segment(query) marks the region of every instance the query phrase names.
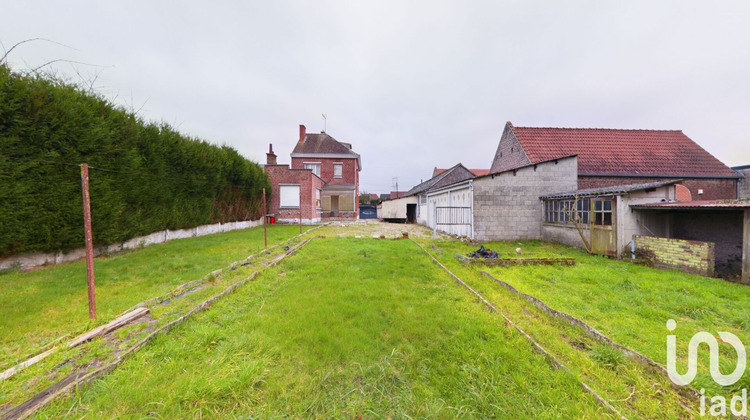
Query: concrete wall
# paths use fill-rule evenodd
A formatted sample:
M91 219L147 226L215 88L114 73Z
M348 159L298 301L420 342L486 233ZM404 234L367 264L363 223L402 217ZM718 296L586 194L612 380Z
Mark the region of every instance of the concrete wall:
M736 171L744 175L745 177L739 181L739 198L750 198L750 168L746 168L744 169L737 169Z
M663 268L675 268L687 272L707 276L714 276L714 244L710 242L704 242L643 236L637 235L635 239L637 252L643 256L652 260L655 266Z
M383 201L380 207L379 218L384 219L402 219L405 221L407 217L407 204L417 204L417 196L410 196L392 200Z
M543 223L542 230L542 240L560 243L580 248L584 248L580 235L574 225L566 225L550 223ZM584 225L583 228L584 235L590 243L590 230L588 225Z
M223 232L254 227L262 224L262 219L255 221L232 222L223 224L205 225L189 229L160 231L144 236L133 238L125 242L95 247L94 256L104 255L120 251L140 248L177 239L201 236ZM24 270L45 265L55 265L66 262L74 261L85 257L85 248L80 248L71 251L45 254L41 253L27 254L0 259L0 269L19 268Z
M577 157L569 157L521 168L489 176L480 177L473 180L474 238L481 240L498 240L537 239L542 238L543 206L538 196L575 190L577 186Z

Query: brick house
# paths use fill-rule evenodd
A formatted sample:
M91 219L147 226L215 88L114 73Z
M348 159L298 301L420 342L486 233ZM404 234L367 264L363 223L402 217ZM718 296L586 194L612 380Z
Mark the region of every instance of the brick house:
M680 178L694 200L732 199L737 198L739 175L701 147L679 130L633 130L611 129L517 127L507 121L491 167L490 173L501 172L571 155L578 155L578 188L583 189L655 182Z
M277 163L277 158L270 145L265 168L272 186L272 193L269 205L269 213L274 215L280 221L291 222L314 223L319 222L324 218L334 217L357 218L359 214L359 172L361 168L360 156L353 151L350 144L340 142L324 132L313 134L308 134L304 125L300 125L299 139L291 155L291 165Z

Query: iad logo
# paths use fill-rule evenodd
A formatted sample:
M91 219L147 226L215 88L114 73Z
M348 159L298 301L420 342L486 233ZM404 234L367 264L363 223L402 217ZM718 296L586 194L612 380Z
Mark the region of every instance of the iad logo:
M709 346L710 354L709 371L715 382L723 386L733 385L741 378L745 371L747 359L746 350L740 339L734 334L727 332L718 332L719 337L734 348L737 354L737 365L734 371L728 375L722 374L719 369L719 343L713 335L707 332L698 332L690 339L688 351L688 369L684 375L680 375L676 368L676 335L667 335L667 369L670 379L676 384L682 386L690 384L697 375L698 359L697 354L699 345L703 343ZM677 325L675 320L671 319L666 322L667 330L674 331Z
M727 332L717 332L722 341L732 346L737 354L737 362L735 370L729 375L722 374L719 368L719 343L713 335L707 332L698 332L690 340L688 350L688 368L686 374L680 375L676 370L676 335L667 335L667 369L670 379L676 384L682 386L690 384L696 378L698 366L698 347L702 344L706 344L709 348L709 369L711 376L716 383L723 386L729 386L734 384L742 378L746 367L747 359L746 349L740 339L734 334ZM747 416L747 390L743 389L740 394L732 397L728 406L725 397L718 395L710 398L710 415L715 416L726 416L728 407L733 415L740 416ZM700 416L706 416L706 400L705 389L700 389ZM677 325L674 319L669 319L666 324L668 331L674 331Z

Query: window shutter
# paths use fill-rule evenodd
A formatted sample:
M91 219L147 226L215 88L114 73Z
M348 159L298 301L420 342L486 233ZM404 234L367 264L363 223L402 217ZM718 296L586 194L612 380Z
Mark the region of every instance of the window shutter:
M280 185L280 207L299 207L300 203L300 185Z
M353 195L341 195L339 198L339 210L342 211L354 211L354 200Z

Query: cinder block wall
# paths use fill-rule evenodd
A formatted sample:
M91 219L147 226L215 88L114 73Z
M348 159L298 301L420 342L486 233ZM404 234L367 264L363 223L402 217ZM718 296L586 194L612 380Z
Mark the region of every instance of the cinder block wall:
M750 168L745 169L736 170L745 176L744 178L740 180L740 185L739 198L750 198Z
M673 268L690 273L706 276L714 276L715 257L714 242L704 242L636 235L635 239L637 252L651 259L655 266L662 268Z
M488 176L477 178L473 181L474 217L474 237L479 240L497 240L540 239L543 213L543 204L538 197L547 194L577 190L577 157L569 157Z

